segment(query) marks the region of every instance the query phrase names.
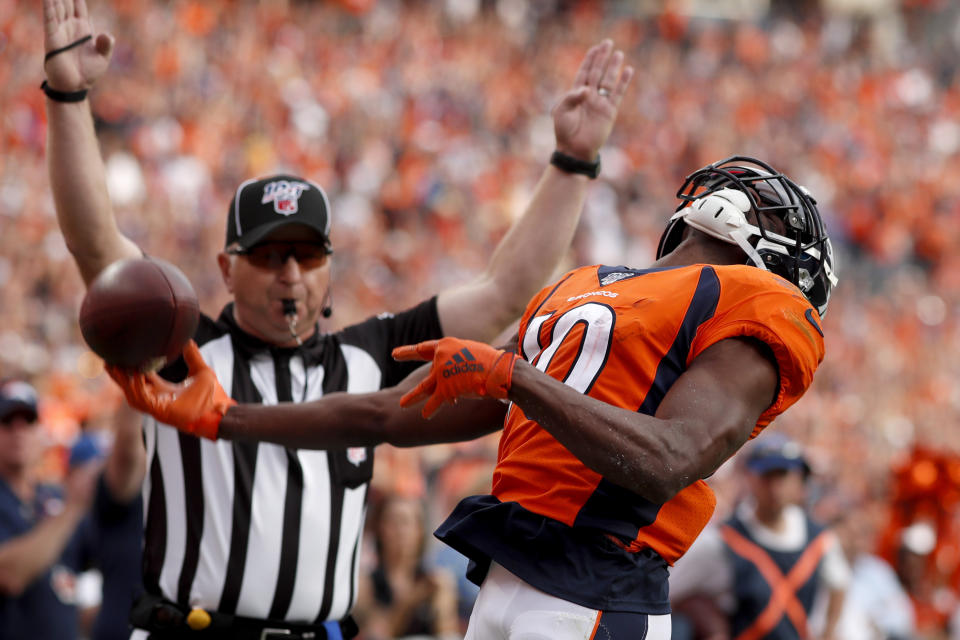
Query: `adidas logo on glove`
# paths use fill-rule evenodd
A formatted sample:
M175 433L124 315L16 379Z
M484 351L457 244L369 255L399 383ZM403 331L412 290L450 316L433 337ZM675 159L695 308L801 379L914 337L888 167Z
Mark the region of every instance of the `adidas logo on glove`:
M483 372L484 368L482 364L478 363L475 358L467 348L463 348L459 353L455 353L452 357L444 363L444 367L442 374L444 378L448 378L454 375L472 372Z

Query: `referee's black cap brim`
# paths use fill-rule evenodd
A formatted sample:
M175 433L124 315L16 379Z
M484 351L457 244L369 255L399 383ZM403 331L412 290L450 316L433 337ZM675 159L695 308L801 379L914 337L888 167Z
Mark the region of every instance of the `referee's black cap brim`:
M268 223L246 233L232 244L245 250L253 247L262 242L271 240L270 236L281 230L300 230L296 235L296 241L313 243L324 246L329 249L330 245L329 239L322 230L313 225L298 221L282 220L272 223ZM284 240L289 241L295 239L289 234L284 234Z

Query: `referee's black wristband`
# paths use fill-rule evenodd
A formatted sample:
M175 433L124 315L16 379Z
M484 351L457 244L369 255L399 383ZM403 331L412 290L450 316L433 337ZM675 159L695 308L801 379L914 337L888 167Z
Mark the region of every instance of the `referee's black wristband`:
M71 103L83 101L87 96L88 90L84 89L79 91L71 92L62 92L54 89L49 86L46 80L44 80L40 87L49 99L59 102Z
M554 151L550 159L550 163L562 171L569 173L584 175L591 179L597 178L600 172L601 164L599 154L595 162L587 162L563 153L559 151Z

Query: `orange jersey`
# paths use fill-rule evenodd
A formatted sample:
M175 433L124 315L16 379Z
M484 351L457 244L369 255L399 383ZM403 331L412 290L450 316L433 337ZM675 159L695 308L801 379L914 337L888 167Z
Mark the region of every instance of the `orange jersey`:
M628 410L654 415L665 394L699 354L720 340L740 336L756 338L769 346L779 369L779 389L776 399L757 421L754 436L805 392L825 351L817 313L795 286L773 274L751 266L692 266L678 268L634 270L623 267L590 266L571 271L558 283L541 291L530 303L520 325L520 354L538 369L589 396ZM503 549L518 539L554 536L582 538L576 531L594 531L616 540L623 551L671 564L683 554L708 521L716 503L712 492L702 480L693 483L664 504L656 504L611 482L587 467L544 429L513 405L505 421L491 495L484 504L474 503L471 511L489 517L490 509L508 510L502 534L504 546L469 534L467 550L480 550L541 590L597 608L630 607L649 613L663 613L666 572L663 566L663 591L654 593L657 581L631 589L615 582L630 574L628 567L607 586L613 591L600 600L580 596L585 584L555 587L559 580L525 565L520 554ZM571 554L565 544L552 539L543 543ZM579 564L597 565L598 557L592 557ZM577 573L580 569L569 566L563 571Z

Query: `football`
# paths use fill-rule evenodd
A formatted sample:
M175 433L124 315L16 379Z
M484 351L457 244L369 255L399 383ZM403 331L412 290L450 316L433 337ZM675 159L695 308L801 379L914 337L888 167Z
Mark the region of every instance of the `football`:
M144 371L157 369L177 358L188 340L193 337L199 318L199 308L197 296L189 280L177 267L161 259L146 257L120 260L105 268L90 285L81 305L79 323L82 335L89 347L108 364L123 368Z

